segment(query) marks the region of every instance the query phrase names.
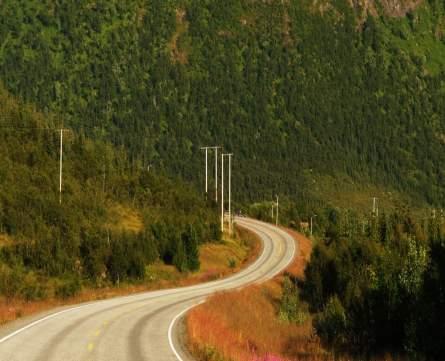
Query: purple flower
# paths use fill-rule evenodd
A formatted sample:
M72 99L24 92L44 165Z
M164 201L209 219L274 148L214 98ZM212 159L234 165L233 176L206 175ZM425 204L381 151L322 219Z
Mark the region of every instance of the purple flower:
M250 361L287 361L277 356L273 355L265 355L267 356L257 357L256 357Z

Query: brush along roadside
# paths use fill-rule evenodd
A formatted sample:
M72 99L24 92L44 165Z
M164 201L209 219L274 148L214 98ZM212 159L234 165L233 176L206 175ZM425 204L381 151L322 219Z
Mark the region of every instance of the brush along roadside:
M192 273L181 273L174 266L166 265L159 261L146 267L146 277L138 283L122 283L116 287L109 286L98 288L83 286L79 293L71 297L59 297L56 291L57 284L47 284L45 292L47 296L39 299L31 300L24 298L0 296L0 325L25 317L41 313L57 307L127 295L141 292L192 285L226 277L251 264L258 256L261 250L261 242L255 235L240 227L237 227L236 235L232 238L224 236L221 243L208 243L200 246L200 270ZM30 281L35 286L39 286L38 278Z
M314 332L310 316L304 303L300 301L293 284L289 279L294 277L301 278L304 274L304 268L310 257L312 246L311 241L299 233L286 229L299 243L300 251L286 271L261 285L253 285L240 290L216 294L205 303L191 310L187 317L186 324L188 336L187 343L190 351L199 361L276 361L305 360L328 360L332 359L322 347L320 341ZM293 315L299 315L296 319Z

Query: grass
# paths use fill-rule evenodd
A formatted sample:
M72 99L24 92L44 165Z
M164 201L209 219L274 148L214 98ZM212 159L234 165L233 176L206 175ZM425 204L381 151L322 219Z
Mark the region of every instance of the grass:
M147 267L147 277L152 283L161 285L168 284L172 286L182 286L205 282L221 278L238 271L252 262L259 254L261 249L259 239L252 234L242 228L237 228L236 236L232 238L225 236L221 243L213 243L205 244L200 246L200 271L188 274L180 273L174 266L166 265L159 261L154 264ZM235 260L235 265L231 262Z
M411 20L407 17L386 19L388 27L385 32L388 39L395 44L398 48L405 49L407 53L415 55L422 59L423 65L430 74L436 75L445 67L445 45L443 42L443 19L445 15L443 6L433 7L426 1L421 6L414 11Z
M9 235L5 234L0 234L0 247L10 245L14 243L14 241Z
M285 275L290 275L300 278L304 278L304 269L310 258L312 247L311 241L298 232L283 228L297 240L300 251L286 271L264 284L250 286L244 289L217 294L209 298L207 302L191 310L186 318L187 346L195 358L200 361L346 361L353 360L353 356L343 355L335 355L324 348L312 325L312 320L310 315L307 320L300 324L281 321L279 317L280 300L282 293L282 284ZM372 359L374 361L397 361L404 360L390 354L386 354Z
M322 347L318 338L315 334L310 319L300 325L280 321L278 315L279 302L281 297L283 275L279 275L272 280L260 285L253 285L241 290L222 293L213 296L205 303L195 308L189 313L186 323L190 350L199 359L205 361L213 361L230 360L234 361L281 360L328 360L332 359ZM300 253L286 271L295 276L302 277L312 249L310 240L296 232L288 231L299 241Z
M0 296L0 324L10 322L22 317L31 315L48 310L55 307L132 294L140 292L191 285L217 279L228 275L246 266L256 259L261 249L259 238L239 227L234 238L224 237L224 241L220 244L205 244L200 247L200 259L202 267L198 272L186 274L178 272L175 267L158 262L146 268L147 277L144 281L136 284L121 283L119 287L108 286L100 288L84 287L78 295L64 300L53 297L44 300L28 301L18 298L8 299ZM230 267L230 259L236 259L236 267Z
M118 232L132 232L136 233L141 232L144 226L143 222L142 217L137 211L127 206L119 204L117 204L110 207L108 215L108 221L105 227L113 231Z
M414 212L426 209L426 204L417 199L415 204L413 199L395 190L371 184L360 184L354 181L348 176L339 174L335 177L318 175L308 176L313 194L331 204L343 209L353 209L359 212L369 213L372 209L372 198L377 196L379 209L388 212L395 209L401 205L409 205Z

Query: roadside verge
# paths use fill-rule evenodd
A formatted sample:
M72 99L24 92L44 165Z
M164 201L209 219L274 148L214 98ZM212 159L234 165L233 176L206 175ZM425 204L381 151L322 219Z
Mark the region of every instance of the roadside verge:
M192 309L185 319L183 326L186 336L184 340L189 351L193 358L200 361L254 361L321 360L325 359L326 353L321 346L320 341L314 333L311 320L309 314L304 314L304 318L297 322L289 322L282 314L283 295L289 278L297 278L301 279L304 275L304 268L310 257L312 246L311 241L299 233L289 229L281 228L293 237L299 246L299 252L286 270L267 282L249 286L243 289L221 293L212 296L204 303Z

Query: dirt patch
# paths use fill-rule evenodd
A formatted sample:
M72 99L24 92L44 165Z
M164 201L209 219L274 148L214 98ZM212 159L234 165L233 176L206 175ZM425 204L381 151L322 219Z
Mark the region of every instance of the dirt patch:
M403 17L408 13L414 10L422 4L423 4L424 0L379 0L378 2L375 0L348 0L349 4L355 11L357 18L357 23L360 28L366 20L369 15L376 17L380 15L383 15L391 17Z
M283 16L283 33L284 45L286 46L290 46L294 43L292 38L291 35L291 19L287 11L284 11Z
M188 21L186 19L186 9L176 9L176 28L174 33L170 41L167 46L170 54L171 59L173 63L188 64L188 55L186 50L181 48L179 41L182 36L187 32L189 25Z
M381 3L384 9L385 15L395 17L402 17L404 16L418 7L422 4L424 0L380 0Z

